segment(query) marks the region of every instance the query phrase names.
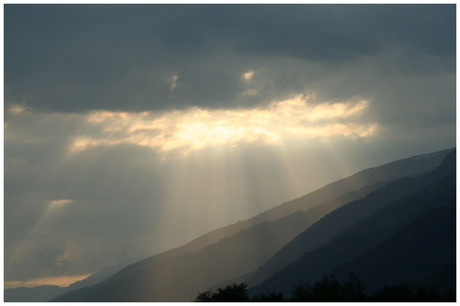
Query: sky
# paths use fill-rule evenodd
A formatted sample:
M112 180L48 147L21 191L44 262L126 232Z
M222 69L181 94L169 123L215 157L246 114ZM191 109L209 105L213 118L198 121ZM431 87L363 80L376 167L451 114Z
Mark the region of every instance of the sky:
M456 5L260 5L24 5L6 4L4 10L4 272L6 287L43 284L67 284L111 265L127 264L187 242L213 229L245 219L363 169L398 159L454 147L456 143Z

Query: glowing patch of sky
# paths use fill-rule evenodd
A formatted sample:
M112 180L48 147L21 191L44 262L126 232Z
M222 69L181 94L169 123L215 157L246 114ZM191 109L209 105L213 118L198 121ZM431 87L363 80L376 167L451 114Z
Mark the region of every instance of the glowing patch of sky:
M267 144L277 144L282 139L301 139L339 135L354 138L371 136L377 131L378 125L374 123L370 124L363 124L358 121L359 117L370 106L367 100L339 102L309 103L309 96L300 95L294 98L271 103L268 107L264 108L225 110L211 110L194 107L186 110L161 113L146 112L136 113L100 111L90 113L87 118L88 123L101 127L100 132L96 135L77 135L68 149L72 152L78 152L95 146L128 143L155 148L163 152L182 148L187 152L210 145L233 145L239 142L261 142Z
M5 281L4 285L5 289L11 288L24 287L34 287L44 285L55 285L63 287L66 287L78 281L85 279L92 274L86 274L84 275L61 276L51 277L35 278L24 281Z
M9 112L13 114L18 114L22 113L26 111L26 108L22 106L18 105L13 105L13 106L9 108Z
M251 70L246 72L245 72L242 77L243 77L244 80L249 81L252 79L255 73L255 71Z
M176 74L172 76L171 81L170 91L174 91L174 90L177 86L177 82L179 78L178 75L176 75Z
M53 206L57 206L64 205L68 204L72 202L72 200L68 199L60 199L58 200L54 200L50 201L50 204Z

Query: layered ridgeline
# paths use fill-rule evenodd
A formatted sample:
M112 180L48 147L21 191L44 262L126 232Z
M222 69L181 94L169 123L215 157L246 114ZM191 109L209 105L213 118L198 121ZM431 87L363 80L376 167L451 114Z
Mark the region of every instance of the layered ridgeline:
M197 294L227 280L246 280L252 285L260 284L275 273L301 258L304 253L325 245L337 235L354 224L367 218L388 204L406 197L417 190L418 180L439 166L444 158L452 149L439 152L413 157L362 171L354 175L333 183L295 200L282 204L255 217L217 230L202 236L183 246L149 258L129 266L101 283L70 292L56 298L55 301L192 301ZM407 177L407 186L395 181ZM323 221L336 213L332 223ZM367 205L370 199L375 199L377 203ZM351 214L351 220L346 220Z
M370 295L386 285L397 285L401 284L436 288L444 293L452 293L455 289L456 236L456 171L455 150L446 157L441 166L430 173L413 178L400 179L371 194L364 198L347 204L328 215L305 231L284 247L263 266L252 273L240 279L254 285L262 281L260 285L251 288L250 293L255 294L263 293L274 288L288 296L295 284L314 283L331 273L344 281L350 272L363 282Z

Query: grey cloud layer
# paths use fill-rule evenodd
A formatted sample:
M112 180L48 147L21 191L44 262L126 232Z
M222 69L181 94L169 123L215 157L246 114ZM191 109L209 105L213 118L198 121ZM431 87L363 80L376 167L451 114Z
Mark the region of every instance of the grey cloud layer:
M5 5L5 263L5 280L95 272L110 263L115 264L172 247L209 230L253 215L347 174L394 159L455 146L456 73L455 68L455 5L87 5ZM197 106L211 108L259 107L305 93L314 93L317 102L369 100L365 115L356 119L356 123L376 123L383 128L373 137L366 139L343 139L298 141L280 148L254 143L240 143L230 150L219 148L202 148L185 160L175 156L165 161L157 150L125 143L91 148L74 155L68 155L68 147L77 135L100 135L102 127L88 123L86 113L94 110L157 111ZM50 200L72 200L54 212L58 217L50 215ZM9 113L9 107L20 103L33 111ZM254 71L252 77L244 80L242 73Z
M411 55L400 61L409 65L430 57L452 70L451 62L455 60L455 6L451 5L287 5L56 5L6 5L5 10L5 99L7 103L25 103L37 109L64 111L85 111L93 109L142 110L180 108L192 105L211 107L251 106L267 102L267 95L242 96L246 86L240 82L241 74L250 69L266 67L266 73L274 73L271 83L263 83L267 87L276 86L286 92L289 87L283 68L270 71L271 63L285 58L294 59L300 66L318 62L322 74L333 74L337 68L346 65L352 67L355 60L365 57L384 57L390 48L399 48L401 53ZM309 81L317 76L307 69L298 80L297 92L316 88ZM171 92L171 77L178 75L177 87ZM271 99L276 99L281 90L269 90ZM404 68L398 63L393 66L399 71Z

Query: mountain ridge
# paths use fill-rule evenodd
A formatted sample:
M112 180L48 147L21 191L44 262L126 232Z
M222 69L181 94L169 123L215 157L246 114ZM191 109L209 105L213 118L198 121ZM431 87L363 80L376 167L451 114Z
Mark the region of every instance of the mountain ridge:
M211 231L192 240L184 245L147 258L140 261L149 260L160 260L165 256L173 256L191 251L196 251L206 246L216 242L223 238L234 234L251 226L267 221L273 220L299 210L306 210L339 196L343 193L380 182L399 178L405 176L417 175L424 171L428 171L439 165L443 157L453 149L449 148L444 150L409 157L392 161L379 166L369 168L359 171L354 174L325 185L305 195L283 203L265 211L251 218L234 223ZM310 202L314 202L306 208L301 206ZM321 196L326 196L326 199L316 200ZM330 192L331 189L336 190L335 194ZM287 207L289 212L282 212ZM350 178L354 178L351 182L347 182ZM406 168L406 172L401 170ZM337 190L343 190L338 193ZM339 186L342 184L346 186Z
M411 225L424 215L448 205L455 205L456 178L455 173L455 151L446 157L442 165L431 173L417 179L426 181L425 186L422 183L416 191L383 207L364 219L353 224L346 229L341 231L333 237L322 247L313 249L304 253L301 257L274 273L259 286L255 286L251 289L253 293L260 293L263 288L277 288L285 293L289 292L291 286L304 281L314 282L323 277L326 272L338 274L344 279L350 270L360 278L359 270L352 268L347 269L343 268L341 273L334 271L334 267L341 264L346 266L345 262L354 261L355 266L361 264L362 260L356 259L369 249L376 248L398 232ZM376 274L371 277L364 278L369 284L371 279L375 284ZM369 286L372 290L381 289L377 284ZM455 253L455 238L451 244L451 248ZM380 257L380 261L384 262L386 260ZM447 231L447 235L452 234Z
M351 176L335 182L297 199L282 204L250 219L236 223L241 227L235 227L235 224L213 231L198 238L183 246L145 259L129 266L98 285L87 288L57 298L56 301L82 300L91 301L132 301L136 300L141 301L184 301L193 299L197 292L191 292L195 290L205 290L208 285L220 281L211 279L206 280L203 274L209 269L206 264L189 265L193 262L200 262L198 254L209 254L213 254L210 250L211 246L229 242L229 237L236 237L250 228L254 232L257 225L269 224L283 218L276 218L279 214L270 214L272 210L284 213L289 213L291 208L297 205L308 211L320 210L329 204L332 211L338 207L331 204L331 199L349 194L356 193L351 201L355 200L378 189L399 177L422 175L440 164L445 155L454 149L449 149L428 154L418 155L361 171ZM202 287L188 288L189 293L181 295L176 289L191 285L183 279L195 275L196 284L200 283L199 279L203 280ZM176 291L168 297L164 295L168 288L164 284L169 282L175 286ZM190 271L181 277L172 278L173 272L181 271ZM156 282L152 282L152 273L163 276ZM149 284L146 288L140 280L136 281L136 275ZM278 207L289 207L285 212ZM242 229L252 222L256 224ZM232 235L225 236L225 232L230 233L234 231ZM217 232L224 233L224 235L213 235ZM270 218L275 218L274 220L261 222ZM105 292L105 298L98 293ZM362 194L356 191L359 186ZM141 289L133 284L145 287ZM326 195L321 199L321 193ZM305 204L305 199L311 199ZM339 202L338 206L346 204ZM374 185L368 186L372 181ZM134 293L137 288L138 294ZM139 275L146 275L144 278ZM127 292L123 296L122 292Z

